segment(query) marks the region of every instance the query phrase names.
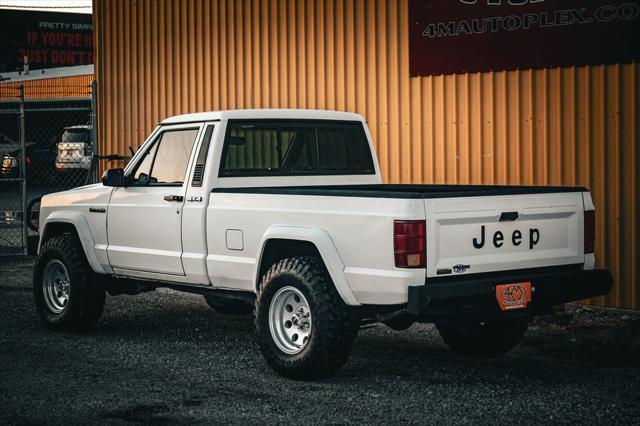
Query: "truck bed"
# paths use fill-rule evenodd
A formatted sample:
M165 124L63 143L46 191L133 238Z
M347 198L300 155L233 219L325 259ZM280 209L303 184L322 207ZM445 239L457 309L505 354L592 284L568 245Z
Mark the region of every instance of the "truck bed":
M389 277L400 273L393 263L394 225L397 220L426 220L426 278L445 276L584 264L585 256L583 247L584 209L583 188L536 186L525 187L509 186L359 184L355 185L289 186L217 188L210 200L207 229L216 229L215 223L229 223L228 229L244 229L245 244L260 246L259 240L271 225L288 224L326 229L339 253L343 253L347 278L361 299L370 301L367 288L389 288ZM399 287L377 300L402 300L405 289ZM227 237L221 229L208 244L211 249L217 242L225 242ZM412 285L425 277L409 277ZM362 250L362 247L375 247L375 250ZM226 253L223 245L219 253ZM219 265L211 269L223 269Z
M417 184L379 184L375 185L345 185L258 187L216 188L211 192L226 193L282 194L291 195L361 197L411 199L426 199L464 197L491 196L527 194L538 194L584 192L589 190L582 187L538 186L473 185L439 185Z

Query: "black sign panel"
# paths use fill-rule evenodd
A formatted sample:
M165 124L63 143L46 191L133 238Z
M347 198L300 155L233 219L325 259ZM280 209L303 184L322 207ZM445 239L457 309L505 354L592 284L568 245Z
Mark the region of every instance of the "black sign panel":
M410 40L410 75L426 75L501 70L622 63L640 60L640 0L411 0L409 8Z
M0 72L6 72L15 71L22 68L26 56L30 69L38 69L93 64L93 28L91 15L85 14L28 11L0 9Z

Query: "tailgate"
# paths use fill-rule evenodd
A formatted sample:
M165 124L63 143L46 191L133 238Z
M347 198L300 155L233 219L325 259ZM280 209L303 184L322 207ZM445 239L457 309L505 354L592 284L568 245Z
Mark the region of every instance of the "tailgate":
M427 276L430 277L532 268L570 264L584 263L583 230L583 200L581 192L569 193L534 194L436 199L425 199L425 207L427 222Z

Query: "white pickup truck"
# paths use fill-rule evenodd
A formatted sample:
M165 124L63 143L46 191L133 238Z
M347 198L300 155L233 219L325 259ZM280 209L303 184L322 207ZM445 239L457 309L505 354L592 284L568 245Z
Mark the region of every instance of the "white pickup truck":
M39 219L40 244L33 289L38 313L48 327L61 330L86 330L95 325L103 309L106 294L132 294L164 287L203 295L210 306L221 313L254 313L259 346L269 365L286 377L309 379L333 375L346 361L361 325L380 321L395 329L405 329L415 322L434 322L448 346L466 355L499 355L517 345L533 315L549 312L553 305L609 293L612 274L594 268L594 204L585 188L500 186L383 185L369 130L362 116L343 112L304 110L236 110L183 115L164 120L147 139L125 169L106 170L102 183L44 196Z

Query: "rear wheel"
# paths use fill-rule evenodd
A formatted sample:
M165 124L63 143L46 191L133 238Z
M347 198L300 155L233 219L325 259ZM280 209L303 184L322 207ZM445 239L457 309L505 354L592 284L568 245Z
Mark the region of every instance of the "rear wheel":
M34 272L33 292L37 312L46 326L52 329L67 331L86 331L92 328L97 322L102 313L105 300L105 291L100 285L96 275L91 269L87 262L79 240L75 235L67 234L53 237L44 242Z
M445 343L453 350L463 355L487 357L502 355L518 345L528 326L528 319L498 319L486 321L453 321L436 323L436 326Z
M275 371L286 377L297 379L317 379L332 376L344 365L353 346L359 327L359 321L355 314L341 299L323 265L314 257L295 257L279 261L263 276L256 302L256 330L260 348L268 363Z

